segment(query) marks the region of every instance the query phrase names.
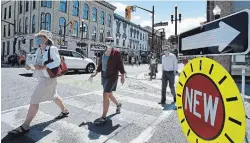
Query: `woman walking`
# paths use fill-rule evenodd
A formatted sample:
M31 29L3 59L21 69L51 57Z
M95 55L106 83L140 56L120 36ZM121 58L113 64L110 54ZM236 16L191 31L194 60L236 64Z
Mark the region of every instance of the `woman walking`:
M118 72L122 73L121 74L121 83L123 84L125 81L125 73L123 61L119 51L118 50L111 47L110 45L111 44L107 45L107 48L103 55L100 58L100 62L99 60L97 70L95 74L91 75L91 77L93 77L97 75L97 73L101 72L102 83L103 87L103 113L101 117L95 120L94 124L102 124L106 122L106 117L109 107L109 99L117 106L116 113L119 115L122 104L117 101L113 94L113 91L116 91L116 88L118 80ZM106 42L112 42L112 39L106 39Z
M35 35L35 39L36 43L40 48L37 49L35 59L33 62L35 69L33 75L35 77L38 79L38 84L35 89L32 96L31 95L30 105L27 116L23 124L17 128L7 133L10 135L22 135L28 132L30 127L30 124L33 119L36 115L38 111L39 107L39 103L46 101L50 101L52 100L60 107L61 111L61 113L54 119L61 119L67 116L69 113L62 101L61 97L57 94L56 85L57 87L57 78L51 78L46 70L47 68L51 69L59 66L61 62L60 55L59 55L57 47L53 46L52 33L48 31L44 30L42 30L37 34ZM50 49L50 57L54 61L46 65L43 64L47 61L48 61L48 52ZM31 67L27 65L26 64L25 68L30 71Z

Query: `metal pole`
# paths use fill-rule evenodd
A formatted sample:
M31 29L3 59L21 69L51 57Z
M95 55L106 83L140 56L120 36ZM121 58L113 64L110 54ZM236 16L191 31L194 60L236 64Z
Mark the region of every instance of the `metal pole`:
M175 35L177 35L177 6L175 6Z
M152 12L152 52L154 49L154 7L153 5Z
M66 21L64 21L64 35L63 40L64 38L63 42L64 44L63 45L65 46L65 41L66 29Z
M243 66L242 69L242 81L241 85L242 83L241 88L241 92L243 101L244 103L245 89L245 66Z
M81 42L83 39L83 31L84 33L83 26L84 24L82 20L82 27L81 32L82 30L81 37Z

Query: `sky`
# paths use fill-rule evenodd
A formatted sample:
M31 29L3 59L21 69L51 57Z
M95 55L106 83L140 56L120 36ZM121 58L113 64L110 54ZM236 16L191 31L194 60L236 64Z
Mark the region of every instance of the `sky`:
M125 17L125 10L126 6L131 6L136 5L152 11L152 7L154 4L155 14L155 23L157 23L161 21L164 22L168 21L168 26L160 27L154 29L165 28L166 37L167 39L170 35L174 35L174 24L175 23L171 24L171 14L174 14L175 8L176 3L178 7L178 13L180 12L182 15L182 19L180 24L178 21L177 28L177 33L180 33L199 26L201 22L207 21L206 20L206 1L172 1L138 1L134 1L128 0L130 1L110 1L108 2L117 7L117 9L115 10L115 14L116 13L124 17ZM142 26L151 26L152 24L151 14L145 11L138 8L136 8L136 12L132 12L132 18L131 22L133 22Z

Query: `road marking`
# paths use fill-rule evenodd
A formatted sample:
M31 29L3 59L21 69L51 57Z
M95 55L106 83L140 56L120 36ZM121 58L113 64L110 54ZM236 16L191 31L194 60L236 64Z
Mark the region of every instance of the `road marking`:
M120 121L123 121L128 123L132 123L132 122L144 128L145 128L155 120L156 120L156 117L151 115L143 114L137 112L131 111L126 110L122 108L121 110L121 114L117 115L113 117L112 118L112 119L116 119ZM93 113L95 113L101 116L103 108L103 104L101 103L99 103L85 107L83 106L81 102L75 99L71 99L69 100L65 100L64 102L65 104L73 106L84 110ZM112 106L109 106L109 114L116 113L116 107Z
M62 100L66 99L70 99L71 98L84 96L92 94L99 92L102 92L104 90L97 90L99 91L94 91L81 94L75 95L70 96L62 98ZM4 113L10 112L15 110L19 110L19 109L28 107L30 104L26 104L28 105L25 105L13 108L2 111L1 110L1 114L6 114ZM52 102L53 101L46 101L41 103L40 102L40 106L42 104L44 104Z
M173 103L172 105L167 108L167 111L163 111L163 112L157 120L155 121L147 128L136 138L131 141L130 143L144 143L148 141L153 135L155 132L157 125L160 123L170 115L173 111L172 108L173 110L175 106L174 105Z
M38 140L41 142L59 142L60 136L57 135L62 135L61 133L65 131L69 131L69 133L74 135L75 136L69 135L68 138L69 139L74 136L74 142L79 142L94 143L99 142L101 143L110 140L110 142L115 142L117 143L117 141L108 139L108 136L103 135L95 133L83 127L78 127L78 125L68 122L64 120L57 120L53 121L54 117L54 116L47 114L40 110L37 114L36 118L35 119L32 123L32 125L42 124L44 123L49 125L44 128L43 130L42 128L43 132L46 131L52 132L45 136L39 137L39 134L41 134L41 129L36 129L35 127L33 131L32 129L28 135L29 137L30 138L35 141ZM17 110L14 110L14 111L6 113L2 116L2 122L3 122L10 126L14 128L18 126L23 123L23 119L17 118L16 117L16 116L21 113ZM65 135L64 133L64 137L65 139ZM114 133L110 134L111 135Z

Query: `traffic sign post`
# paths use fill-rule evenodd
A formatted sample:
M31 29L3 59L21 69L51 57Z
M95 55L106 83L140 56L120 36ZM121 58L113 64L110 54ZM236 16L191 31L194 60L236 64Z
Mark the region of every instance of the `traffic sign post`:
M216 20L208 23L200 27L184 32L179 35L179 52L180 56L208 55L227 55L246 54L250 51L250 47L248 42L250 41L250 21L250 9L245 10L241 11Z
M184 133L190 143L204 143L202 142L211 143L217 142L224 143L228 142L235 143L240 143L244 142L246 131L246 122L244 105L242 101L241 95L237 86L232 78L225 68L215 61L211 59L207 58L195 58L185 65L184 69L180 75L179 80L177 87L177 100L176 105L179 119Z

